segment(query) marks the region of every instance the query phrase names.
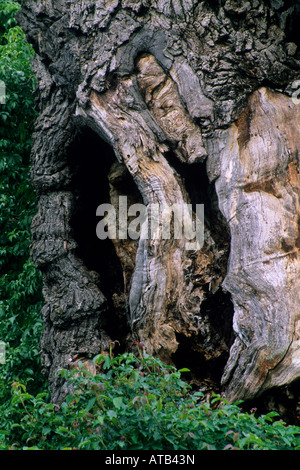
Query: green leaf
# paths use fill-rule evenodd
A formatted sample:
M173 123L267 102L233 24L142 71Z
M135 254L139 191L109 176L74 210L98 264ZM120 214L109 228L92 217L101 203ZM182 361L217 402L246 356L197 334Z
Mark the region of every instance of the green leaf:
M107 416L112 420L115 418L117 418L117 413L113 410L108 410L107 412Z
M87 406L85 407L85 411L88 412L92 409L96 401L96 397L92 397L88 402Z
M121 397L117 397L113 399L113 403L115 407L115 408L120 409L123 405L123 398Z
M104 361L104 365L103 368L106 369L110 369L111 365L111 360L109 356L104 355L103 357Z
M42 431L45 436L51 433L51 427L49 426L44 426L42 430Z
M163 408L162 399L160 399L157 403L156 409L157 411L161 411Z

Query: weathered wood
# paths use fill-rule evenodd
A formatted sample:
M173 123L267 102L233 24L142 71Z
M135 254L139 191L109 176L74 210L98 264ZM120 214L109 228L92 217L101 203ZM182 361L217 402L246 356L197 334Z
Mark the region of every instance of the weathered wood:
M223 377L227 395L231 400L252 398L263 391L289 383L298 377L300 372L299 325L300 304L299 211L300 180L299 167L300 133L300 107L285 95L262 88L250 96L248 106L237 122L222 134L222 142L224 147L219 155L220 161L220 175L216 184L221 208L230 227L231 235L231 252L227 275L223 284L231 293L235 308L234 327L236 337Z
M33 222L32 258L44 274L44 331L42 345L43 362L56 402L64 394L55 373L75 355L89 359L98 352L109 349L109 341L118 339L122 348L133 349L135 341L143 342L145 351L160 356L164 361L192 367L191 380L213 379L216 390L223 390L230 400L251 399L273 388L290 384L299 377L299 106L292 97L299 76L300 62L296 31L300 10L297 3L222 0L218 2L186 0L126 0L100 1L21 0L20 23L37 52L34 62L38 85L37 96L38 117L33 137L32 156L32 181L39 199L39 211ZM205 205L204 243L202 249L186 250L186 239L161 239L162 225L158 225L157 237L153 240L114 239L111 244L99 245L96 236L96 207L103 202L115 204L124 194L130 203L182 205L189 203ZM93 236L83 225L93 227ZM91 253L86 255L88 243ZM117 212L118 221L123 211Z

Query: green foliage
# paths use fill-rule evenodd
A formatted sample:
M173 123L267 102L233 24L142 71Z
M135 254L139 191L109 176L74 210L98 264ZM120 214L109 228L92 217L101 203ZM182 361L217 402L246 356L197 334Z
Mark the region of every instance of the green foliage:
M40 393L35 397L27 393L25 386L16 382L12 388L12 400L9 408L1 419L2 427L0 434L0 449L81 450L238 450L300 450L300 427L288 426L279 420L275 412L256 418L253 414L243 413L237 405L230 405L218 396L214 396L210 403L204 401L202 393L192 393L181 377L182 373L174 368L162 364L159 360L147 355L138 359L131 354L123 354L115 358L99 355L93 361L102 367L94 377L80 362L77 369L60 371L63 378L68 381L70 393L59 407L50 402L47 393Z
M39 341L41 330L40 310L41 306L41 276L35 269L29 257L30 225L32 217L36 211L36 202L29 180L29 159L32 125L35 116L33 100L34 78L29 64L33 53L15 19L15 15L19 8L18 3L11 0L0 0L0 78L6 85L6 104L0 104L0 339L6 343L6 364L0 364L0 449L38 449L49 450L72 449L144 450L249 449L290 449L300 450L300 427L285 425L274 412L257 418L254 414L243 413L237 405L230 405L218 396L213 397L211 403L204 401L201 393L193 393L181 377L184 372L162 364L158 359L142 354L137 358L130 353L116 357L100 355L93 359L99 371L94 377L80 362L77 369L60 371L61 376L68 384L69 393L60 407L53 404L43 382L40 372Z
M5 405L5 401L10 395L10 383L15 380L22 380L34 393L42 383L39 374L39 350L38 345L41 328L39 314L41 306L41 276L35 269L29 257L31 219L36 211L36 203L35 196L29 181L29 161L32 127L35 116L33 97L34 78L30 65L30 60L33 55L33 51L30 45L26 43L24 33L15 21L15 14L19 8L19 4L10 0L0 0L0 80L6 84L6 101L0 104L0 340L6 343L6 364L0 364L0 407Z

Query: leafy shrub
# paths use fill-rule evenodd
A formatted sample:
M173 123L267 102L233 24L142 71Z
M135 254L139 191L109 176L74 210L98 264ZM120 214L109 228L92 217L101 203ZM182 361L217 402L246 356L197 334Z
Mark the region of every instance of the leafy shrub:
M212 450L241 449L300 450L300 427L288 426L279 420L275 412L257 418L252 414L242 412L238 405L231 405L218 396L214 396L211 403L204 401L201 393L192 393L188 386L181 378L183 372L162 364L159 360L147 355L137 358L132 354L123 354L115 358L99 355L93 361L102 369L94 376L86 368L84 364L78 362L78 369L61 371L62 376L67 380L71 391L59 408L50 402L47 393L40 393L35 397L27 393L25 387L17 382L13 385L11 405L6 413L0 434L0 448L56 450L70 449L95 450Z
M42 322L39 314L42 300L41 275L35 268L29 257L31 219L36 211L36 200L29 178L29 160L32 128L35 115L33 93L35 82L29 61L33 55L33 49L25 40L25 35L14 19L20 5L12 0L0 0L0 80L6 84L6 101L0 104L0 294L0 340L6 344L6 364L0 364L0 407L5 407L5 400L9 398L9 383L18 380L23 381L32 392L36 392L43 382L39 370L39 342Z

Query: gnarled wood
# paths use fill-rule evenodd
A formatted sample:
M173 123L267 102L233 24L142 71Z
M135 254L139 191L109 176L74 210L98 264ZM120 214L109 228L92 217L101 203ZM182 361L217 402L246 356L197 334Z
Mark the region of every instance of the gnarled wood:
M220 155L220 175L216 185L221 208L231 229L231 252L227 275L223 284L231 293L235 308L233 324L236 336L223 377L227 395L231 400L252 398L262 391L289 383L299 376L299 335L300 293L299 274L300 270L299 247L299 216L300 176L299 172L300 128L300 108L288 97L262 88L250 96L247 110L233 126L223 134L222 140L225 145Z
M39 199L39 211L33 222L32 257L44 276L44 331L42 344L43 362L56 402L63 396L62 385L55 375L58 368L66 366L72 356L90 357L109 347L109 341L117 339L123 349L134 349L134 341L142 341L146 351L160 356L163 360L192 368L191 380L202 383L203 379L212 379L215 390L223 390L230 400L255 398L265 391L289 384L299 377L299 108L292 97L300 66L296 29L300 9L295 2L224 1L166 0L161 1L135 0L92 1L22 0L20 22L37 53L34 62L38 82L37 101L39 113L33 137L32 156L32 181ZM186 239L162 239L160 225L155 239L116 239L101 244L96 238L96 209L101 202L116 205L119 196L127 196L130 203L169 205L205 204L204 243L202 249L186 250ZM118 220L124 216L117 211Z

